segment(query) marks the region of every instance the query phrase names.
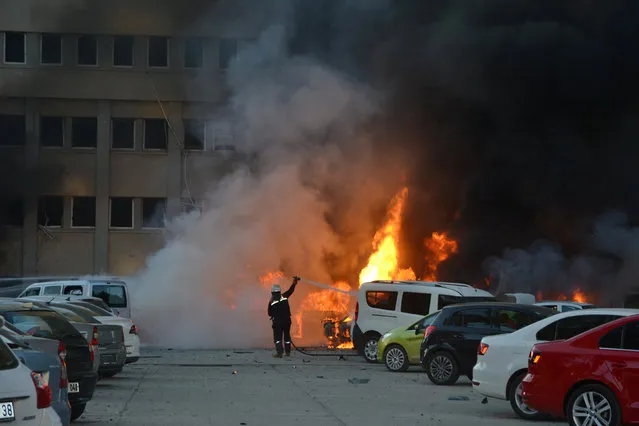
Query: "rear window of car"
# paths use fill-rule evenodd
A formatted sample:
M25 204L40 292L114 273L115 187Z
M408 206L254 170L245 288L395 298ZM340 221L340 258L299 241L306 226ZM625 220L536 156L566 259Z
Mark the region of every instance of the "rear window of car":
M12 311L2 313L3 317L21 331L26 334L39 337L54 339L61 339L67 335L77 335L80 333L62 316L53 311L37 310L30 310L28 311Z
M491 312L489 308L469 308L457 312L445 320L445 325L457 327L480 328L491 328Z
M121 284L93 284L92 296L102 299L108 306L115 308L127 308L127 300L125 287Z
M548 325L537 332L536 339L542 341L549 341L569 339L577 335L621 317L618 315L578 315L572 317L564 318Z
M13 369L18 366L18 361L9 347L0 339L0 370L4 370Z

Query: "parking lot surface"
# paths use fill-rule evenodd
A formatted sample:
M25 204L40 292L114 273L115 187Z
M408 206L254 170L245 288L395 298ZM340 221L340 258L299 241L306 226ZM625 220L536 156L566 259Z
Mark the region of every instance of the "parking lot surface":
M491 400L482 405L483 397L473 392L469 381L463 378L455 386L443 387L433 386L420 368L411 368L407 373L391 373L382 365L366 363L361 357L313 357L294 352L291 358L273 359L269 350L173 350L157 348L144 348L139 363L128 365L120 375L99 382L94 398L88 405L85 414L74 424L109 425L272 425L339 426L403 424L412 425L557 425L563 422L527 422L517 419L506 401Z

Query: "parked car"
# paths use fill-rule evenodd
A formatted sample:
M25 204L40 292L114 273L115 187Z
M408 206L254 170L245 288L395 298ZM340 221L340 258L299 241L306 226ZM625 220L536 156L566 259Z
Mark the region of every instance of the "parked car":
M0 423L6 423L14 425L51 426L61 426L60 418L52 407L52 392L43 375L32 371L20 361L8 346L0 339L0 389Z
M116 315L112 308L107 305L102 299L95 297L88 296L66 295L50 295L46 296L23 296L18 299L25 299L36 300L42 302L58 302L58 303L75 301L82 302L87 302L97 306L110 313Z
M388 370L395 372L406 371L410 365L420 365L420 346L423 339L424 331L435 319L440 312L440 310L426 316L418 321L407 327L399 327L384 334L380 339L378 343L378 359L383 361Z
M575 310L590 309L596 308L595 304L577 302L569 301L541 301L534 304L538 306L542 306L557 310L559 312L566 312Z
M81 416L93 395L98 378L97 373L94 369L95 351L77 329L72 326L63 316L50 309L38 306L33 303L26 303L15 300L1 300L0 305L0 315L8 322L26 334L60 341L64 348L65 358L68 374L68 397L72 412L71 417L72 421Z
M382 335L391 330L416 321L448 305L473 301L494 301L495 297L485 291L476 289L468 284L436 282L412 281L390 281L379 280L365 283L359 287L352 333L351 334L354 347L368 362L377 362L378 340Z
M82 307L92 312L94 316L100 323L105 324L116 325L122 328L124 335L124 340L126 351L126 364L137 362L140 356L140 339L138 333L138 329L134 322L129 318L124 318L113 314L91 303L76 301L69 302L69 304Z
M537 411L557 417L567 418L570 425L598 425L615 426L626 424L639 423L639 413L637 409L638 393L636 367L639 363L639 315L632 315L607 323L567 340L535 344L530 352L528 370L522 385L524 403Z
M107 378L112 377L121 372L126 362L126 349L124 341L124 332L122 327L118 325L103 324L96 319L91 311L85 308L69 303L50 303L46 304L61 314L71 322L91 344L97 347L99 356L95 356L97 361L99 359L98 373L101 378Z
M116 314L126 318L131 318L131 311L130 300L127 283L119 279L101 278L92 278L89 279L40 282L29 285L18 297L71 295L96 297L102 299Z
M472 371L477 359L477 352L481 339L486 336L509 333L519 329L555 314L554 310L533 305L492 302L484 303L470 303L445 307L432 323L424 332L424 336L420 349L420 361L430 380L437 385L450 385L455 383L461 374L467 376L472 380Z
M4 331L0 330L0 338L14 353L18 359L32 371L41 375L44 381L51 389L52 397L52 408L56 413L60 420L62 426L70 426L71 409L68 401L67 386L67 375L65 361L56 354L47 353L36 350L30 347L27 342L17 335ZM4 322L0 318L0 323Z
M523 379L527 373L528 363L528 356L533 345L542 342L569 339L579 334L622 317L638 314L639 310L627 309L588 309L565 312L541 320L507 335L491 336L482 338L478 351L478 360L473 369L473 389L482 395L494 398L509 400L514 412L520 417L527 420L536 420L544 415L525 405L522 400L521 385Z

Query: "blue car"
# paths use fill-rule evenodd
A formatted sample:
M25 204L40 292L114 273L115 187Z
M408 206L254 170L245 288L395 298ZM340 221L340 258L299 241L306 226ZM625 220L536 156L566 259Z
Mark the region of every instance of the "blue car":
M71 416L71 407L68 401L68 395L66 383L67 378L66 367L58 351L59 345L58 341L24 335L20 332L3 324L3 320L0 316L0 339L9 346L19 360L31 370L37 373L42 373L48 380L48 384L51 389L53 399L52 406L64 426L70 426Z

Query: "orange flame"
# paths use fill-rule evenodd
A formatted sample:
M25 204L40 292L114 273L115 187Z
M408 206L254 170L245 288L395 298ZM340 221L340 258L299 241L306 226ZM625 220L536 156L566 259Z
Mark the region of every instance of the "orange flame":
M559 293L554 297L547 297L551 300L564 301L571 301L581 303L589 303L592 298L585 293L579 288L575 288L573 291L572 296L570 297L563 293ZM539 290L536 295L538 301L544 300L545 298L544 294Z
M426 257L427 263L426 270L422 279L428 281L436 281L437 279L436 273L438 265L449 258L451 254L457 253L458 247L456 240L449 239L446 233L442 233L434 232L430 239L426 239L424 243L429 252Z

